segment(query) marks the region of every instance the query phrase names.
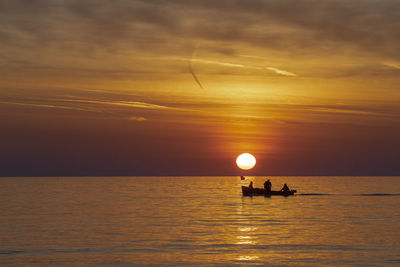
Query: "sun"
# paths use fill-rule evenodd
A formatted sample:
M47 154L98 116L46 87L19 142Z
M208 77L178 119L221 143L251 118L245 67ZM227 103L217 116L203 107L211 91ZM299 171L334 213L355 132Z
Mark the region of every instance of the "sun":
M253 168L255 166L256 162L256 160L254 156L248 153L243 153L237 157L236 162L238 167L244 170L248 170Z

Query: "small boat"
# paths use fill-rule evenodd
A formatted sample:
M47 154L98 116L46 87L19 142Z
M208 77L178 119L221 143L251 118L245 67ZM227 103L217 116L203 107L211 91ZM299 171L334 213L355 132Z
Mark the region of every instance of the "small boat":
M265 196L278 195L286 196L293 195L297 192L296 190L282 191L273 191L267 192L266 189L262 188L251 188L247 186L242 186L242 190L243 196L256 196L261 195Z

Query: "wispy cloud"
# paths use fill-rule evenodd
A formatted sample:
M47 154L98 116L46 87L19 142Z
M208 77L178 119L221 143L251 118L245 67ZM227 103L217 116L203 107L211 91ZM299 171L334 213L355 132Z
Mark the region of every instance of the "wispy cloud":
M171 107L167 106L148 103L144 102L134 101L106 101L100 100L80 99L63 99L60 101L70 102L81 103L96 104L105 105L122 106L134 108L152 109L161 110L176 110L185 111L185 109L175 107Z
M260 67L251 66L240 64L233 63L227 62L215 61L211 60L199 59L192 59L193 62L197 62L206 64L210 64L222 66L227 67L243 68L256 69L264 69Z
M186 112L195 111L185 108L181 108L136 101L107 101L103 100L81 99L59 98L46 98L44 99L16 99L4 100L0 101L0 104L7 105L23 106L40 108L47 109L71 110L85 112L108 113L118 112L118 110L114 110L104 107L104 105L111 106L127 108L125 109L129 110L130 108L141 109L148 109L162 111L169 111ZM139 121L144 121L148 119L138 116L133 116L129 119Z
M278 74L286 76L297 76L296 74L283 70L277 68L271 67L267 67L266 69L270 70Z
M386 62L382 64L386 65L385 66L391 67L397 69L399 69L400 71L400 64Z
M147 119L143 117L142 117L133 116L128 119L130 120L140 122L146 121Z
M58 109L71 110L80 111L97 112L99 112L93 109L89 109L78 107L65 106L61 105L49 104L29 103L14 101L0 101L0 104L10 105L25 106L42 108L51 109Z
M201 59L191 59L192 62L196 62L205 64L209 64L221 66L225 67L238 68L248 69L259 70L268 70L280 75L294 77L292 76L297 76L297 75L291 72L273 67L267 67L248 65L235 63L218 61ZM189 60L185 58L184 58L180 60Z

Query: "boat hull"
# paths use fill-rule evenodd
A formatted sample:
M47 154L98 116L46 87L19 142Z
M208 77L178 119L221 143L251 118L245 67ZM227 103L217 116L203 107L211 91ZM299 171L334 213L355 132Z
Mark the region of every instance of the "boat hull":
M255 196L259 195L268 196L276 195L287 196L294 195L295 192L296 194L296 190L285 191L271 191L267 192L267 190L263 188L254 188L250 189L250 188L246 186L242 186L242 190L243 196Z

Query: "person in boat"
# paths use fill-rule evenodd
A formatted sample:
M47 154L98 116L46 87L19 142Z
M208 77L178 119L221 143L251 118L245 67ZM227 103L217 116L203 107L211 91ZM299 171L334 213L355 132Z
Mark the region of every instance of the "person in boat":
M269 179L266 179L268 180L264 183L264 187L267 192L271 192L272 185Z
M249 185L249 189L253 190L253 181L251 181Z
M289 192L290 190L286 183L285 183L281 190L283 192Z

